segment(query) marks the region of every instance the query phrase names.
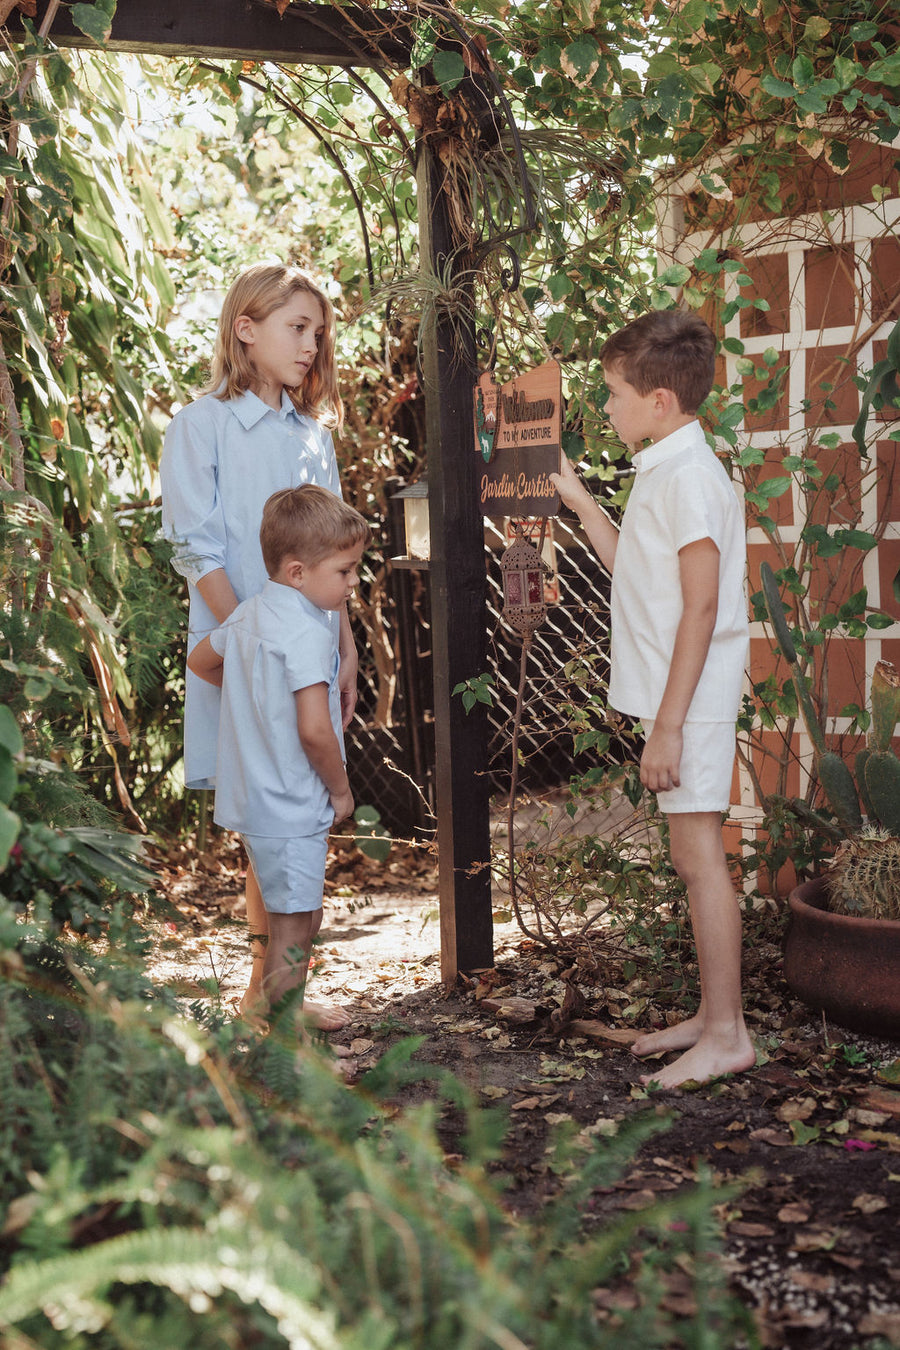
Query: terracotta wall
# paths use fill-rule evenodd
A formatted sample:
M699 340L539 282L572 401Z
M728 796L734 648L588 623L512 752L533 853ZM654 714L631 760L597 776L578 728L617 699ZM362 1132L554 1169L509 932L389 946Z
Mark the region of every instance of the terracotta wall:
M886 438L900 411L874 413L869 425L869 457L862 459L850 433L861 406L856 378L884 356L887 337L900 311L900 197L897 193L896 151L859 143L855 148L850 171L839 179L825 164L805 159L783 183L783 199L795 213L780 218L748 211L740 196L741 166L729 176L733 191L724 201L705 198L691 178L673 184L661 232L661 263L690 262L700 249L715 246L737 250L753 283L740 294L767 299L769 310L741 309L721 335L740 339L750 358L774 347L786 376L782 393L773 407L754 414L749 405L765 383L751 376L742 380L746 413L739 442L764 451L765 463L747 471L747 486L781 475L784 455L806 455L839 484L834 495L805 490L796 477L790 492L770 500L769 514L776 524L776 546L748 509L749 588L759 590L759 563L767 557L775 568L802 553L801 532L808 520L833 529L855 527L879 536L878 549L818 561L810 578L810 605L832 609L866 586L869 604L894 618L894 626L853 641L831 635L817 665L817 692L826 715L829 741L850 751L849 718L839 716L847 704L865 705L873 665L882 656L900 665L900 607L891 585L900 568L900 471L896 467L898 442ZM804 729L780 722L774 731L757 729L743 745L746 761L735 772L730 847L753 835L760 818L759 791L772 792L785 763L787 794L806 791L812 752ZM780 684L790 676L766 626L757 622L751 629L750 681L759 681L772 671ZM722 373L730 385L739 382L735 355L727 355Z

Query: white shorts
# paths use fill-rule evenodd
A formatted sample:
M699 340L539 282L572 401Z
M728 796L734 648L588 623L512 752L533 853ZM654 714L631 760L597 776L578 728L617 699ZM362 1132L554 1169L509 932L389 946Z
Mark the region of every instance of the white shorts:
M680 786L656 794L659 807L664 813L727 812L730 802L735 754L736 723L692 722L683 725L683 746L679 770ZM640 719L646 740L654 727L654 719Z
M324 832L311 836L283 838L244 834L240 835L257 878L265 909L269 912L284 914L311 912L322 908L328 834Z

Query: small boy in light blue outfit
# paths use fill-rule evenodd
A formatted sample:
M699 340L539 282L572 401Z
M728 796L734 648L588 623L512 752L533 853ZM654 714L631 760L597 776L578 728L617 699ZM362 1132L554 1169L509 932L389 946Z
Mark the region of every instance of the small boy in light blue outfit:
M218 741L214 819L219 826L239 832L257 876L270 927L263 976L264 996L269 1008L292 987L305 985L312 943L321 925L328 830L354 811L346 770L341 721L338 644L330 613L341 609L357 584L359 562L371 533L364 518L324 487L306 485L274 493L265 504L259 538L269 579L261 592L245 601L189 654L189 667L201 678L223 689ZM287 960L292 947L304 953L299 962Z

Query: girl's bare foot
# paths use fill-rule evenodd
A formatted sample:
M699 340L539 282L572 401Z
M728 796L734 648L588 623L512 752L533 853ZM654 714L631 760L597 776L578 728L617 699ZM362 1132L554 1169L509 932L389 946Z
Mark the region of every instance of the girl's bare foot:
M632 1043L630 1048L632 1053L639 1057L679 1050L691 1049L700 1039L704 1028L704 1021L698 1014L691 1018L656 1032L644 1034Z
M641 1080L645 1085L652 1084L662 1089L676 1088L689 1082L704 1083L714 1078L729 1074L742 1072L753 1067L756 1061L755 1049L744 1027L733 1036L719 1037L707 1032L696 1043L672 1063L656 1071L641 1075Z
M251 1027L258 1031L264 1030L266 1026L267 1004L260 990L251 986L245 991L238 1004L238 1015Z
M350 1014L343 1008L333 1005L304 1000L303 1007L304 1018L315 1029L325 1031L335 1031L347 1026L351 1020Z

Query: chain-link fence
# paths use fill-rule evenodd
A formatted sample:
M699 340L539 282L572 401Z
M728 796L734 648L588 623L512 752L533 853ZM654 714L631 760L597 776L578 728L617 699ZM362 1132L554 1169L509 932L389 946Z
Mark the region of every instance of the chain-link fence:
M365 585L384 587L384 602L377 607L382 626L377 642L394 653L390 676L374 658L370 633L373 605L364 605L369 628L355 618L360 659L359 705L347 738L348 764L355 800L376 807L388 829L401 836L433 826L434 744L430 613L427 571L393 567L384 559L403 550L401 540L392 538L388 520L385 524L382 552L369 555L373 573ZM572 775L598 764L596 751L574 756L569 707L583 705L590 692L605 688L609 662L609 579L575 525L557 517L552 521L552 545L555 556L553 587L559 591L532 643L528 658L525 700L520 733L519 786L536 793L566 783ZM488 580L488 670L494 679L494 701L489 710L489 764L493 789L504 796L510 790L511 740L515 713L522 647L521 638L502 621L501 555L508 541L499 522L486 522L485 543ZM593 669L589 689L565 672L567 663L581 653L592 657ZM634 755L627 737L613 729L607 759L622 762Z

